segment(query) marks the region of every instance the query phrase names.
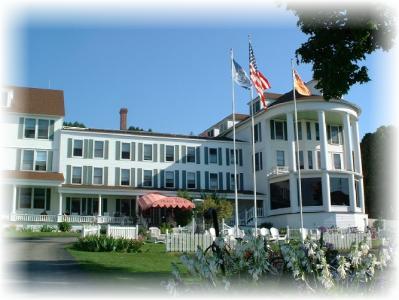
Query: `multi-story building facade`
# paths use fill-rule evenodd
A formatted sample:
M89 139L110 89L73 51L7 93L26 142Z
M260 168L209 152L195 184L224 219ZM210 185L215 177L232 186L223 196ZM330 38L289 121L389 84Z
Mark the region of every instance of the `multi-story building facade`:
M250 226L253 214L253 194L251 128L251 118L246 115L236 115L237 159L238 179L234 181L234 163L232 135L233 122L231 115L206 130L199 136L190 136L126 130L127 109L120 109L120 130L63 127L64 104L62 91L14 87L4 89L2 105L3 155L5 159L2 172L3 208L3 215L10 215L11 220L28 221L59 221L112 223L128 217L135 222L140 215L137 204L138 196L154 191L167 195L176 195L178 190L188 190L198 199L205 192L215 192L234 202L234 183L238 188L238 203L241 224ZM358 123L360 109L355 105L343 100L325 101L314 87L314 82L309 82L313 95L308 97L298 97L298 122L299 154L304 222L305 227L332 226L354 226L363 227L367 221L364 205ZM267 94L269 105L267 110L263 109L258 99L253 100L255 131L255 152L257 188L258 223L271 222L276 226L299 226L299 209L296 159L292 92L285 94Z

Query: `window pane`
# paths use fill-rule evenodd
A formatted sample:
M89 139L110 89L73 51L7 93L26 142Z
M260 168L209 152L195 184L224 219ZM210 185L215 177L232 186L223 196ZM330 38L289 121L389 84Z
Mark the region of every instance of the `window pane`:
M321 169L321 156L320 151L317 151L317 164L319 169Z
M80 205L81 199L79 198L72 198L71 201L71 213L74 214L80 214Z
M350 205L349 198L349 183L347 178L337 178L331 177L330 180L330 191L331 205L339 205L348 206Z
M230 174L230 190L235 190L235 183L236 181L238 184L238 173L237 176L237 180L235 181L234 178L234 174Z
M104 142L102 141L95 141L95 144L94 157L99 158L103 158L104 154Z
M152 145L150 145L146 144L148 145L144 145L144 160L152 160Z
M38 120L38 138L41 139L48 139L49 127L49 120Z
M217 149L215 148L209 148L210 163L217 163Z
M284 151L277 150L277 166L285 166Z
M337 169L341 169L341 158L340 154L335 154L333 155L334 163L334 168Z
M284 138L284 129L283 122L279 121L275 121L275 133L276 139L280 139L283 140Z
M168 161L174 161L174 146L167 145L166 147L166 151L165 160Z
M73 167L72 174L72 183L79 184L83 183L82 182L82 168L80 167Z
M74 140L74 143L73 156L82 157L83 155L83 140Z
M33 208L42 209L46 208L45 207L45 189L41 188L35 188L34 191L34 197Z
M316 140L320 140L319 124L320 123L315 123L315 128L316 136Z
M129 186L130 184L130 170L128 169L122 169L121 172L121 185L124 185Z
M36 121L35 119L27 118L25 120L25 132L24 134L26 138L35 138L35 129Z
M23 153L22 170L33 170L34 150L24 150Z
M170 188L174 188L174 172L168 171L166 172L165 173L165 187Z
M301 180L302 184L301 186L302 192L302 200L303 206L320 206L323 204L322 201L322 191L321 178L315 177L317 178L304 178Z
M130 159L130 143L122 143L122 147L121 158L124 159Z
M290 207L290 194L289 181L287 180L285 181L273 183L270 184L270 193L271 209L287 208Z
M187 162L190 163L195 163L195 147L187 147Z
M301 122L298 122L298 140L302 140L302 126Z
M304 160L303 151L299 151L299 161L300 169L304 169ZM296 159L298 164L298 152L294 153L296 154Z
M234 165L234 151L232 148L230 151L230 164ZM238 151L236 148L236 162L238 165Z
M96 184L101 184L103 183L102 176L103 178L102 174L103 169L101 168L94 168L93 175L93 183Z
M38 171L46 171L47 157L47 152L45 151L37 151L36 154L35 170Z
M218 177L216 173L210 173L210 188L211 190L215 190L218 189Z
M196 188L195 173L193 172L188 172L187 175L187 188L191 189L195 189Z
M144 170L144 181L143 185L146 187L152 187L152 171L150 170Z
M31 208L31 203L32 189L30 188L20 188L20 192L19 207L22 208Z
M308 169L313 169L313 160L312 151L308 151Z
M309 140L313 139L311 137L311 124L310 122L306 122L307 134L307 139Z
M359 181L357 180L355 180L355 189L356 203L356 207L360 208L361 206L359 195Z
M332 126L330 127L331 129L331 143L335 144L339 144L339 135L338 137L339 130L338 126Z

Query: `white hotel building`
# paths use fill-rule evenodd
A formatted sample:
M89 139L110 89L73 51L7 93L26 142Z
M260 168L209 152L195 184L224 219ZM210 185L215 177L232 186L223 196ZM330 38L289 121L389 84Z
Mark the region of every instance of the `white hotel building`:
M234 203L234 167L232 133L233 123L230 115L198 136L191 136L126 130L127 109L120 109L121 130L64 127L64 102L63 91L43 89L15 87L10 86L2 89L1 109L2 153L3 158L1 176L2 202L2 216L10 222L36 224L59 222L63 220L75 223L117 223L127 220L134 223L140 221L137 200L139 196L155 191L165 195L176 195L177 190L187 190L197 199L204 193L215 192ZM342 227L357 226L362 229L368 222L365 212L358 121L361 108L344 100L325 101L314 87L315 81L307 83L314 95L306 97L297 95L300 161L304 220L305 227L333 226ZM252 101L255 113L255 149L257 188L258 224L269 221L276 227L300 227L296 159L294 139L294 117L292 91L285 94L266 94L270 107L264 111L258 98ZM237 114L236 128L237 138L238 205L241 225L251 226L254 206L252 170L251 117Z

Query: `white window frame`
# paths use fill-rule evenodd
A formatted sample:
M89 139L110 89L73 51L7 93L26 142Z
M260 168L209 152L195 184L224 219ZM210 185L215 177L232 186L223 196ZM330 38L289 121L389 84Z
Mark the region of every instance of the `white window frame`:
M176 160L175 155L175 149L174 145L165 145L165 149L164 160L166 162L174 162ZM167 157L167 150L168 146L170 148L172 148L173 159L172 160L168 160ZM143 149L143 161L144 159L144 147Z
M278 167L282 167L286 166L285 155L285 151L283 150L276 150L276 166ZM284 159L283 163L284 163L283 165L279 165L278 162L278 153L280 153L278 152L283 153L283 161Z
M143 170L143 187L150 187L150 188L154 186L153 177L153 170ZM147 171L151 172L151 186L148 186L144 185L145 179L144 181L145 176L145 172Z
M192 146L187 146L186 150L187 152L187 156L186 154L187 159L186 162L189 163L196 163L196 147ZM194 152L194 161L189 161L188 159L189 155L188 157L189 148L190 148L194 149L193 154Z
M217 147L210 147L209 149L208 147L209 160L209 164L217 164L218 162L218 151ZM216 161L214 162L211 161L211 149L215 149L216 151Z
M120 171L120 186L129 186L131 185L131 173L130 169L121 168ZM127 184L122 184L122 172L123 170L127 170L128 171L127 174L128 172L129 183L126 185Z
M285 138L284 124L284 121L280 120L274 120L274 132L275 140L285 140L286 136ZM276 125L277 123L281 123L282 125L282 137L283 135L282 139L278 138L277 137L277 129Z
M21 155L20 166L20 170L23 171L34 171L35 167L35 150L31 149L23 149ZM32 165L32 169L24 169L24 153L27 151L33 151L33 158Z
M194 172L187 172L187 176L186 178L187 184L186 182L187 186L187 189L196 189L197 187L196 173ZM188 182L188 176L189 174L193 174L194 176L194 187L189 187Z
M83 158L84 156L84 140L82 139L73 139L72 148L72 157L77 158ZM75 146L75 141L81 141L82 143L82 155L80 156L76 156L74 152Z
M49 140L50 132L50 120L48 119L39 118L41 119L37 119L37 139L44 140ZM47 123L47 136L46 138L40 137L39 136L39 122L41 121L46 121Z
M343 170L343 166L342 153L336 152L331 152L331 156L332 168L335 170ZM336 168L335 165L335 155L339 155L340 159L340 168Z
M210 172L209 175L209 190L218 190L219 188L219 180L218 173ZM216 175L216 189L213 189L211 186L211 175Z
M340 130L340 125L329 125L330 133L330 138L328 142L330 143L328 144L336 145L340 145L342 144ZM333 142L332 129L334 127L338 128L337 129L337 131L338 143Z
M81 166L72 166L71 171L71 184L80 185L82 185L83 181L82 178L83 180L82 176L83 178L83 167ZM74 174L73 170L75 169L79 169L78 168L81 170L80 175L81 173L80 178L80 183L74 183L73 180Z
M123 160L130 160L132 155L131 150L131 144L128 142L121 142L120 151L120 159ZM129 148L129 158L123 158L122 154L123 152L123 144L128 144Z
M48 169L48 151L46 150L35 150L34 153L34 171L37 172L46 172ZM45 162L46 166L45 170L36 170L37 156L37 152L44 152L46 153L46 157Z
M93 158L98 159L104 159L105 155L105 141L101 140L94 140L93 143ZM103 148L102 155L101 157L97 157L96 154L96 146L95 148L96 142L101 142L103 144Z
M92 184L95 185L103 185L104 183L104 168L100 167L93 167L92 180ZM95 169L100 169L101 171L101 183L95 183L94 179L95 177Z
M165 188L170 189L174 189L175 187L175 172L173 171L165 171L164 184ZM173 181L173 186L167 186L167 175L168 173L172 173ZM144 182L144 173L143 175L143 184Z
M143 161L153 161L153 145L151 144L143 144ZM150 146L151 148L151 159L146 159L145 156L145 150L146 146Z
M23 134L23 138L26 139L30 140L35 139L36 139L37 135L38 127L37 129L38 123L38 122L36 118L32 118L26 117L28 118L24 118ZM26 137L25 133L26 129L26 120L27 120L30 119L35 120L35 128L34 126L35 130L34 137Z

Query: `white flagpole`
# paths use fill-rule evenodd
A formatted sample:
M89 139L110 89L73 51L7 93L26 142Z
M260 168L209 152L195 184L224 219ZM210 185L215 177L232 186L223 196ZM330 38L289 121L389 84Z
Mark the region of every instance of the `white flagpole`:
M250 97L251 95L250 102L250 109L251 117L252 129L251 127L252 135L252 153L253 173L253 185L254 205L254 216L253 214L254 222L255 236L257 236L257 226L258 228L257 219L257 186L256 179L255 158L255 143L254 122L254 117L253 102L252 104L253 98L253 87L251 84L250 93ZM250 35L248 35L249 44L251 41Z
M303 218L302 199L301 178L300 164L299 161L299 149L298 134L298 130L297 109L296 101L295 86L295 77L294 72L293 59L291 59L292 74L293 84L293 98L294 102L295 128L295 132L296 156L297 169L298 177L298 188L300 213L301 235L301 239L303 242Z
M234 78L234 74L233 57L234 59L233 53L233 49L231 49L231 64L232 86L232 103L233 125L233 143L234 171L234 178L235 200L235 233L237 238L239 235L239 227L238 206L238 200L237 181L237 169L236 148L236 132L235 125L236 127L235 120L235 99Z
M250 105L251 109L250 110L251 114L252 130L252 152L253 172L253 185L254 205L254 222L255 236L257 236L257 226L258 228L257 219L257 186L256 179L255 158L255 146L254 119L254 115L252 99L253 99L253 89L251 85L251 100Z

